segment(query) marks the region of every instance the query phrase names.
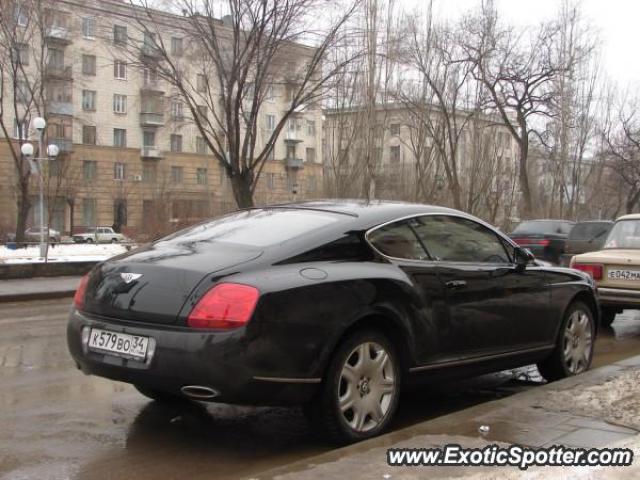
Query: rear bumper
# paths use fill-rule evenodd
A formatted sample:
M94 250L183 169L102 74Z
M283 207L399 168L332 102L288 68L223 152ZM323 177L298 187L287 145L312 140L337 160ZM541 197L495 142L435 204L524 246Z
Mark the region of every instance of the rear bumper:
M600 287L597 289L599 300L602 306L619 306L623 308L636 308L640 307L640 290L634 290L604 287Z
M291 378L286 375L286 371L275 366L257 365L252 354L251 342L246 340L243 329L226 332L197 331L184 328L164 328L154 325L138 325L88 316L74 310L71 314L67 329L68 348L78 367L86 374L94 375L179 395L183 386L192 385L209 387L219 394L210 401L252 405L292 405L305 403L313 397L320 382L320 378ZM122 333L146 336L154 339L155 349L151 358L146 361L131 360L88 350L82 340L82 329L96 327Z

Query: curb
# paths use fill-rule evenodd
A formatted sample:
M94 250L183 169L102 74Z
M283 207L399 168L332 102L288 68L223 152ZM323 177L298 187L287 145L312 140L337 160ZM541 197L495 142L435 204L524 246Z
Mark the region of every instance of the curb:
M0 303L19 302L38 300L44 300L65 298L69 298L73 297L75 293L75 289L71 290L40 292L21 293L15 294L0 295Z

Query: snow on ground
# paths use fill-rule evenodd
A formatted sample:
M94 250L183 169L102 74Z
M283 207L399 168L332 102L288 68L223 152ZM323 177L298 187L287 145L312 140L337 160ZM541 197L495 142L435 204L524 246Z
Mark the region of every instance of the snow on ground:
M53 247L49 246L48 257L48 262L52 263L69 262L101 261L128 251L125 246L117 244L60 244ZM6 248L6 246L0 246L0 263L9 264L34 263L41 263L45 260L39 258L39 248L37 244L26 248L20 248L13 250Z

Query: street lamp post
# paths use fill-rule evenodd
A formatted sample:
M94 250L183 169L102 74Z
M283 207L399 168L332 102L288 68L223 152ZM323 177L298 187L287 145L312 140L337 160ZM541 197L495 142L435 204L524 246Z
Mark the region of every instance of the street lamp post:
M38 153L39 157L33 157L34 153L34 146L30 143L24 143L21 148L22 154L27 158L34 161L38 165L39 185L39 200L40 208L39 217L40 223L40 242L39 249L41 258L44 258L46 254L45 227L44 204L44 181L43 162L48 159L53 159L59 154L59 148L53 144L48 145L47 150L47 156L43 158L43 136L46 125L45 119L39 116L33 120L33 126L38 132Z

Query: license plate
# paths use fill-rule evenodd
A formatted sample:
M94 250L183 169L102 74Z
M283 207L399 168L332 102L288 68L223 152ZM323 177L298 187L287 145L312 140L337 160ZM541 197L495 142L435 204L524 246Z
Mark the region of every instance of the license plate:
M607 273L607 278L614 280L640 280L640 270L615 269L609 269Z
M90 334L88 346L90 350L97 351L103 353L109 353L118 356L142 360L146 358L147 349L149 341L148 337L139 336L93 328Z

